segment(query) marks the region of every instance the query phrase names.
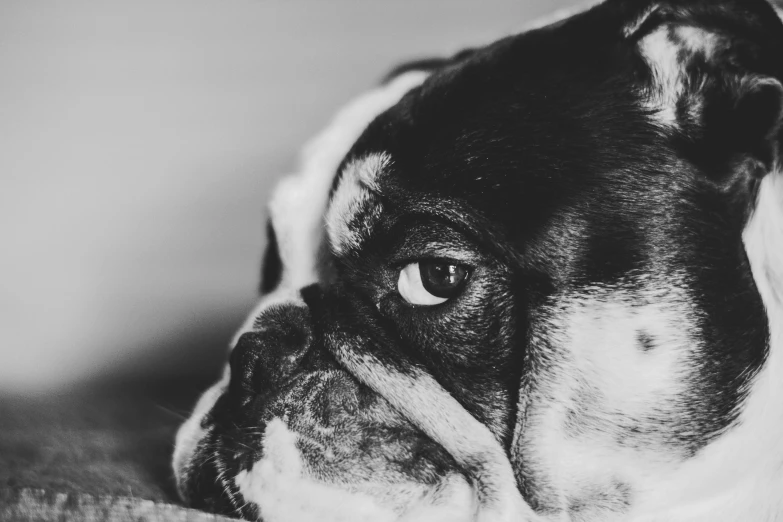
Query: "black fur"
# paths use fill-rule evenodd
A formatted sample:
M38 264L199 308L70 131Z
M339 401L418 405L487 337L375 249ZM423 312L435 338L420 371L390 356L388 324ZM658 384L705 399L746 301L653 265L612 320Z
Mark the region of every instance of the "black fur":
M748 383L765 361L768 335L766 315L740 239L755 199L760 165L768 169L777 155L781 91L770 84L743 91L736 81L754 76L783 80L783 25L762 0L667 0L630 35L626 31L653 3L649 0L611 0L563 22L444 59L418 62L394 71L432 70L430 78L370 124L341 165L373 153L390 155L391 164L379 177L375 196L383 212L359 249L323 258L330 280L303 292L311 317L281 318L279 310L258 320L271 332L243 338L233 357L231 390L217 403L207 423L229 445L238 432L224 423L245 424L286 412L296 419L300 406L319 394L305 386L306 375L330 369L343 373L316 407L320 424L361 414L361 405L385 403L342 370L332 355L337 338L358 352L371 351L384 365L402 372L414 367L427 371L514 453L512 432L525 418L525 396L536 392L535 372L557 357L548 341L534 336L553 319L541 306L557 294L595 285L633 285L633 275L680 276L698 311L697 327L705 348L686 375L688 392L680 396L679 413L647 425L632 419L618 419L618 444L636 446L655 441L684 456L693 455L734 422ZM732 50L717 57L693 56L682 67L707 87L678 102L678 127L660 126L646 102L655 79L638 46L642 38L666 23L693 25L725 35ZM397 274L409 262L437 256L447 246L473 271L461 296L431 308L412 307L397 293ZM400 418L390 427L365 418L367 433L389 430L419 449L402 451L397 471L428 480L455 465L446 454ZM257 381L259 356L253 344L266 335L279 336L306 321L313 331L297 338L297 369L266 361L266 377ZM549 484L534 464L516 459L519 487L535 510L551 511ZM261 290L269 292L280 281L280 261L272 228ZM625 484L616 484L616 495L604 500L609 509L624 509L631 494ZM220 490L209 509L238 508L230 490ZM638 331L636 345L641 352L655 351L658 341L646 331ZM579 433L581 412L569 411L567 432ZM694 96L700 97L704 111L694 118ZM198 479L193 495L208 496ZM362 213L355 217L357 230L367 221ZM573 513L583 508L581 499L573 499ZM378 436L361 447L385 443ZM257 455L244 452L241 462ZM412 456L424 459L419 469Z

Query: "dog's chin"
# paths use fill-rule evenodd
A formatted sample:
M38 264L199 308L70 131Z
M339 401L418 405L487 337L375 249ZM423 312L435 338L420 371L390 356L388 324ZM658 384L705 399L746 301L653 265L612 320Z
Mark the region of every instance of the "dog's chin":
M472 520L476 510L473 491L451 456L398 413L382 398L341 370L329 369L299 375L274 394L258 394L226 386L210 411L201 422L199 442L177 470L180 493L193 506L207 511L269 522L291 521L408 520Z

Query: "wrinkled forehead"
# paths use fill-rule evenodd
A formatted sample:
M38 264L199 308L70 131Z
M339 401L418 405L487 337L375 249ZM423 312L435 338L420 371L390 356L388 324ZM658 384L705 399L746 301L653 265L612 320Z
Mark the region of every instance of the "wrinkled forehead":
M637 71L646 68L640 54L618 55L612 42L596 42L593 33L583 34L583 27L595 25L591 22L542 29L496 43L440 68L369 124L338 168L325 218L329 244L337 256L359 248L377 225L407 209L436 214L454 213L452 221L480 222L478 229L520 230L520 223L535 228L584 190L600 190L607 173L626 170L641 158L647 160L665 150L656 129L649 122L633 82Z
M438 191L418 191L405 182L405 176L396 169L394 157L390 152L372 152L350 158L340 171L325 214L326 238L330 251L338 257L350 257L361 253L371 237L389 238L384 234L396 230L395 225L402 224L409 227L416 223L443 223L472 239L476 243L497 246L503 230L474 207L474 198L466 198L471 187L455 187L451 193Z

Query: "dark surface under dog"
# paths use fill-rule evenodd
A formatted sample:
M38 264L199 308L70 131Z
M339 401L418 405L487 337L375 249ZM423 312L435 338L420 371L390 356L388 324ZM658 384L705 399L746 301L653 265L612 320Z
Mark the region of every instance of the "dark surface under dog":
M186 376L172 379L128 377L86 384L74 389L39 397L4 396L0 398L0 520L225 520L218 517L183 508L176 495L170 464L174 432L209 377Z

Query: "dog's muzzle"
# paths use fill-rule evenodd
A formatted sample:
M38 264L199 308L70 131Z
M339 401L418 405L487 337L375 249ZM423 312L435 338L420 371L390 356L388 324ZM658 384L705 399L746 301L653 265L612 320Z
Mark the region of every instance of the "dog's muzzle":
M472 490L453 456L396 409L384 397L358 379L336 360L335 351L362 350L366 347L350 346L355 337L344 331L340 324L364 323L370 330L382 328L379 324L366 325L375 308L360 309L337 296L324 296L315 286L304 290L305 303L273 305L256 318L252 331L242 334L230 356L230 375L214 405L201 420L201 436L192 453L177 470L180 493L194 508L272 522L279 520L354 520L361 516L379 520L395 520L404 515L418 519L472 519L475 512Z

